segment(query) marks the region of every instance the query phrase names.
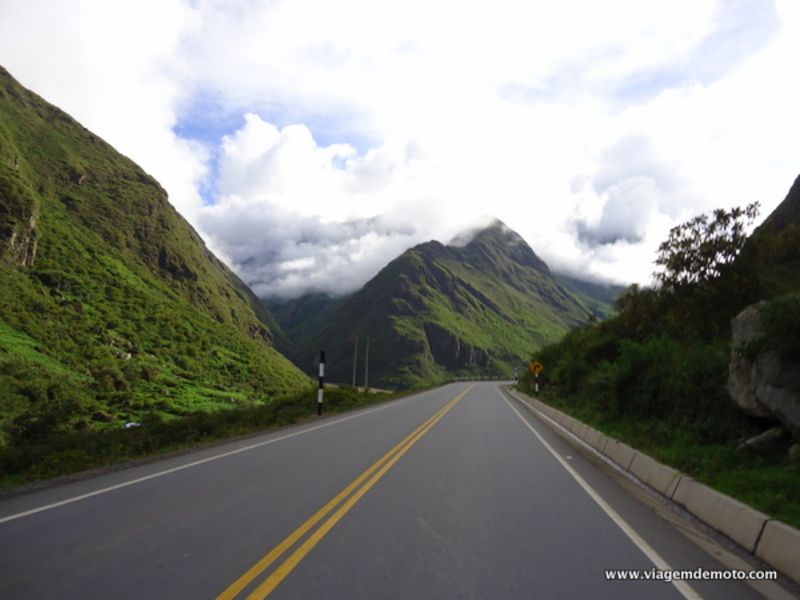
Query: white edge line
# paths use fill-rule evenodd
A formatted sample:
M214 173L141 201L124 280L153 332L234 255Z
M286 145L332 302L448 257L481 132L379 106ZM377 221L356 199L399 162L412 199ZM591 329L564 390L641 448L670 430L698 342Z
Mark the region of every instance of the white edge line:
M507 397L501 392L500 387L495 387L499 394L528 428L587 493L627 536L651 561L657 568L663 571L673 571L674 569L606 502L571 466L564 458L560 456L523 416ZM687 600L702 600L701 596L690 586L681 580L672 579L671 582Z
M348 416L311 427L262 442L251 445L193 462L104 488L57 502L0 518L0 524L29 516L86 499L183 470L267 445L347 421L388 407L390 403L386 404ZM204 449L200 446L199 450Z

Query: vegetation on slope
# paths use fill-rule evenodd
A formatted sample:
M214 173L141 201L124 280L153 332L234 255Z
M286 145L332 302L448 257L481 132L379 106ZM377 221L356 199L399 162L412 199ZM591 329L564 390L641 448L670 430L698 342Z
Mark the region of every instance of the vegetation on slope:
M313 417L317 410L317 388L310 385L306 390L286 394L272 402L240 407L232 410L194 411L179 418L163 419L154 413L148 414L139 426L127 428L118 427L87 431L64 431L51 434L44 440L3 448L0 452L0 489L52 477L68 475L96 468L103 468L120 463L181 450L212 442L261 432L266 429L293 424ZM393 396L360 391L346 386L325 389L324 409L325 415L341 412L390 400Z
M169 203L165 192L149 175L66 115L19 85L6 71L0 69L0 346L0 447L32 445L68 432L120 428L125 422L173 418L188 414L269 403L305 387L309 380L271 346L277 330L268 312L241 281L208 251L199 237Z
M790 524L800 527L800 465L789 460L786 447L774 452L744 454L736 452L737 445L770 426L746 416L731 400L725 388L731 353L730 320L749 304L762 300L770 345L797 354L800 335L798 304L800 253L800 221L781 222L781 227L774 227L775 217L800 206L800 184L796 183L785 204L748 239L744 233L747 221L755 216L755 206L731 211L719 211L677 227L662 247L657 263L664 268L657 275L661 285L654 289L631 288L617 301L618 315L606 321L573 329L564 339L537 352L534 357L546 366L540 377L541 397L549 403L683 471ZM532 376L527 373L519 385L529 391L532 386Z

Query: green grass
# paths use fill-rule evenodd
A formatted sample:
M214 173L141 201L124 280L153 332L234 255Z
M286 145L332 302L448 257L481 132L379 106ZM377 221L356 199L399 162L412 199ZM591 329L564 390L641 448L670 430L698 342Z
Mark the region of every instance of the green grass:
M140 426L124 429L121 423L101 429L63 432L11 447L0 448L0 488L8 488L31 482L115 465L134 460L261 432L317 417L317 390L310 387L304 391L278 397L265 404L227 406L229 400L222 391L202 390L202 397L208 404L200 403L203 408L178 416L171 414L166 418L156 410L143 415ZM348 386L325 390L324 415L342 412L390 400L396 396L391 394L362 392Z
M36 341L27 335L5 324L0 321L0 360L16 357L26 362L40 365L47 370L55 374L64 375L72 375L72 369L55 360L45 353L38 350Z

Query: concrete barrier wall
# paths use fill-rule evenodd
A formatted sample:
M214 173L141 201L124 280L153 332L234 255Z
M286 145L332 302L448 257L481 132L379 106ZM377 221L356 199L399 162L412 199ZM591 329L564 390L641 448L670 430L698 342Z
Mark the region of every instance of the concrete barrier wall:
M651 457L637 451L628 469L628 470L642 481L651 487L669 498L673 498L674 493L683 475L673 468L662 464L656 461Z
M538 400L516 394L523 400L646 484L682 506L689 512L771 566L780 571L794 581L800 584L800 531L776 520L665 465L621 442L602 433Z
M756 549L755 555L768 564L791 577L796 581L800 582L800 536L797 530L779 521L771 520L766 524Z
M673 496L673 500L685 507L690 512L715 529L721 532L751 553L755 552L757 543L765 524L769 520L768 516L734 499L688 477L683 477L680 482Z
M591 428L587 428L584 435L583 440L585 442L599 452L604 453L605 447L607 445L609 438L603 434Z
M604 447L604 455L606 456L626 471L628 471L634 459L638 452L628 445L613 438L609 438Z

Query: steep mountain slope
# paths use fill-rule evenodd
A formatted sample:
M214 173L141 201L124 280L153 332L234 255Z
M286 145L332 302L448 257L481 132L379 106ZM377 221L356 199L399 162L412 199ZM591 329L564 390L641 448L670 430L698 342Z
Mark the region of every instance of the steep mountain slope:
M21 439L38 431L74 427L91 428L102 422L140 417L147 412L176 413L231 405L231 401L258 401L305 384L308 380L271 346L278 329L271 315L240 279L212 255L197 234L169 204L166 193L152 177L58 109L21 86L0 67L0 346L0 419L7 440Z
M555 279L568 291L573 295L593 313L598 317L603 319L611 317L615 312L613 306L618 297L627 289L621 285L594 283L561 274L553 273Z
M570 327L592 319L592 311L554 279L547 266L516 233L498 221L473 237L448 246L434 241L415 246L393 261L359 291L345 301L332 317L329 326L306 344L296 357L297 364L312 373L319 348L326 350L326 369L328 380L346 383L352 382L356 343L359 349L356 382L395 388L403 388L434 383L451 376L467 375L512 376L515 367L524 367L534 349L560 338ZM369 349L368 376L365 372L367 344Z
M800 226L800 176L797 176L786 197L781 203L764 221L757 231L762 231L767 230L775 234L779 234L793 226L796 227ZM755 231L756 236L760 235Z
M800 176L798 176L783 201L764 221L754 232L748 240L741 254L737 259L740 268L750 270L750 277L758 283L758 289L754 291L753 301L800 290Z
M339 308L345 303L349 296L339 297L334 297L324 293L309 293L296 298L286 300L266 299L262 300L278 323L280 328L291 341L292 345L285 354L290 355L297 352L298 347L302 347L328 326Z

